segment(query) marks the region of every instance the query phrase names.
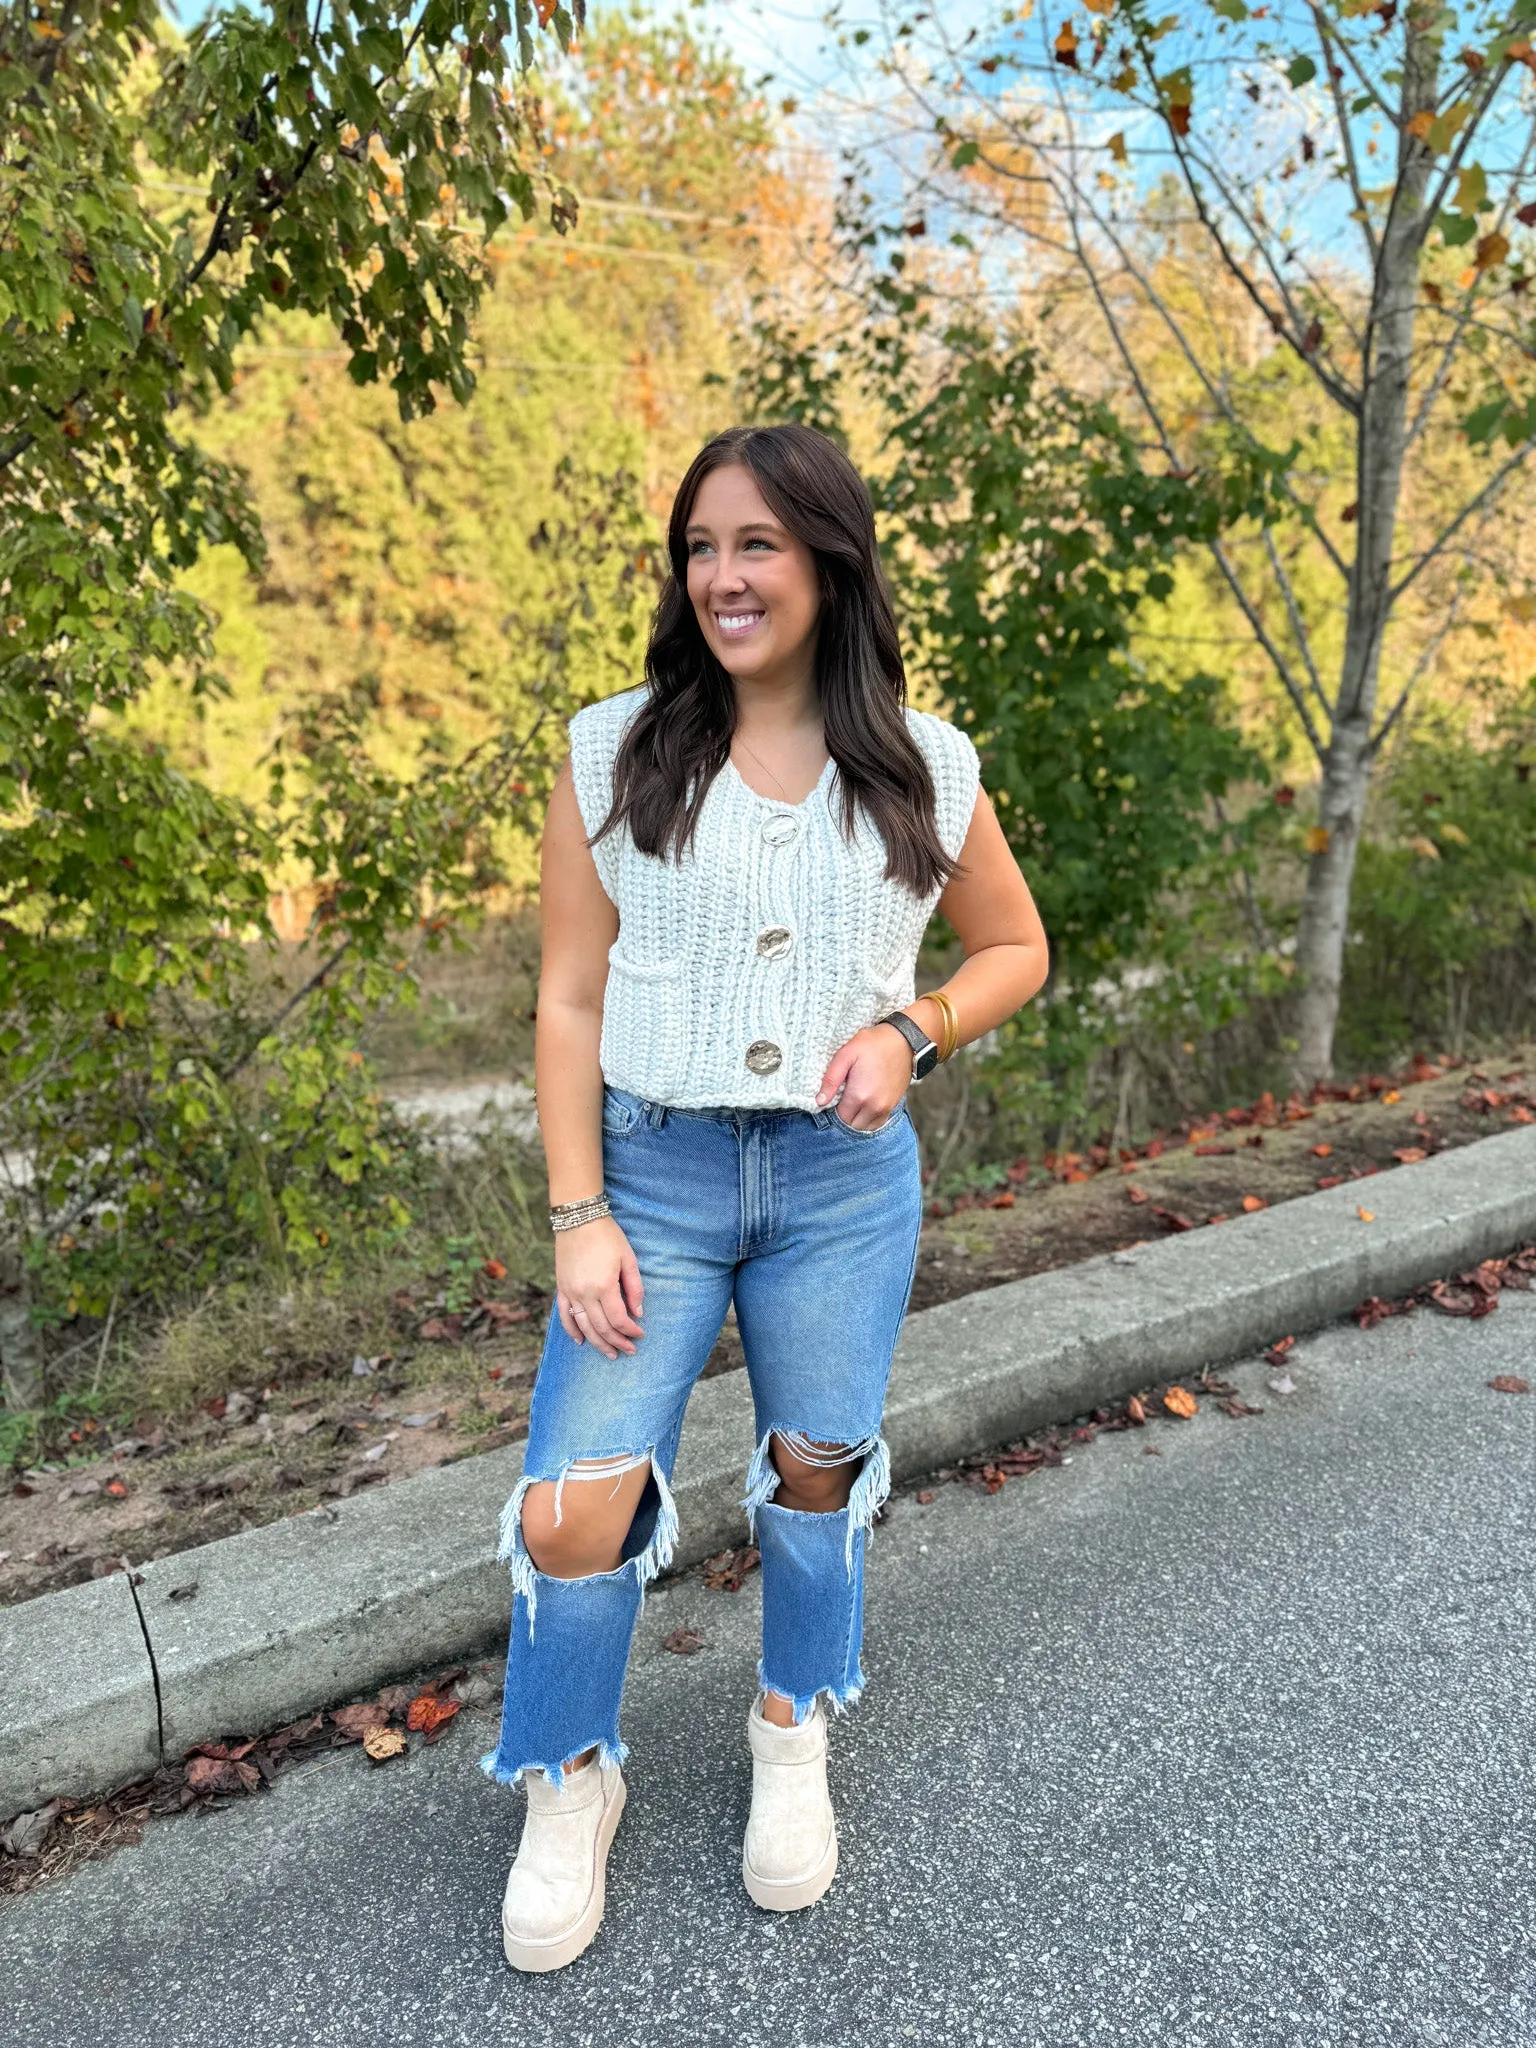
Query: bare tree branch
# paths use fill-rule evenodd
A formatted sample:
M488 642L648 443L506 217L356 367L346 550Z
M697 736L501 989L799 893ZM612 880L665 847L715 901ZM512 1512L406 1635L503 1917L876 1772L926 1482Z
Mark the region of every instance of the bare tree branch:
M1453 593L1441 625L1422 650L1402 690L1370 743L1370 750L1373 755L1379 754L1406 706L1413 690L1436 656L1456 622L1464 593L1458 590Z
M1467 520L1491 503L1508 480L1524 463L1536 447L1536 436L1518 446L1483 488L1468 501L1398 583L1387 591L1386 607L1389 611L1425 570L1446 548Z
M1318 349L1307 350L1304 334L1298 334L1271 308L1227 242L1221 228L1208 207L1193 171L1191 160L1165 108L1158 108L1186 186L1203 226L1227 269L1267 320L1333 400L1352 417L1359 417L1361 396L1323 364ZM1136 25L1132 34L1150 74L1153 68L1143 29Z

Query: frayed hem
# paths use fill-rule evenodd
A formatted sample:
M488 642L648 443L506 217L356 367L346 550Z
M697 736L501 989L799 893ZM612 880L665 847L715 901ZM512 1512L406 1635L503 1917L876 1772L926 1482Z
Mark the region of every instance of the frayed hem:
M524 1599L530 1645L534 1640L538 1581L550 1577L540 1573L522 1542L521 1519L527 1492L534 1484L551 1483L550 1476L524 1472L500 1513L496 1559L507 1564L512 1584L514 1608L519 1595ZM637 1462L648 1458L658 1492L656 1527L648 1544L637 1557L625 1560L620 1571L635 1565L642 1601L646 1586L672 1563L678 1532L678 1518L675 1500L654 1447L637 1455ZM562 1490L572 1469L584 1461L568 1460L554 1477L558 1522ZM558 1583L581 1583L577 1580Z
M493 1750L480 1757L479 1766L484 1775L494 1782L511 1787L518 1785L529 1771L541 1771L558 1790L564 1790L566 1767L565 1763L549 1764L533 1759L512 1769L499 1763L499 1751ZM627 1745L617 1737L613 1742L598 1738L575 1745L570 1754L575 1755L595 1746L598 1752L596 1760L601 1768L619 1767L626 1761L629 1753Z
M768 1677L760 1659L756 1670L758 1683L764 1694L769 1692L790 1700L793 1717L797 1727L809 1717L819 1702L823 1702L839 1718L857 1705L865 1689L866 1679L861 1666L855 1679L841 1687L827 1685L802 1695L773 1683Z

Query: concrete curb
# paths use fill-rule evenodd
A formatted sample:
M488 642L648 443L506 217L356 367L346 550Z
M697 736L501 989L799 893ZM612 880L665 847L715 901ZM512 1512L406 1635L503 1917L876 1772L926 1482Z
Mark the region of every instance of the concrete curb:
M326 1509L244 1533L115 1577L0 1611L0 1816L110 1786L181 1756L194 1742L271 1727L408 1671L482 1652L504 1635L509 1595L505 1570L493 1561L497 1513L522 1471L521 1446L436 1469ZM909 1317L894 1362L885 1426L896 1477L910 1477L998 1440L1073 1416L1155 1380L1189 1373L1336 1319L1369 1293L1391 1296L1536 1237L1536 1125L1445 1153L1419 1166L1304 1198L1239 1220L974 1294ZM755 1430L744 1373L702 1382L691 1399L674 1485L681 1518L676 1565L692 1564L745 1535L738 1503Z

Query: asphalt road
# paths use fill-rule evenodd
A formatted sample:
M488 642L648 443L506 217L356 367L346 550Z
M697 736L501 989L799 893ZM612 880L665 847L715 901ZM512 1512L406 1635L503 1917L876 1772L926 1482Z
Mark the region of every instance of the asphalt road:
M631 1800L611 1858L608 1918L594 1949L557 1978L519 1979L501 1963L496 1908L522 1805L475 1770L490 1718L467 1714L439 1748L378 1769L343 1751L238 1808L151 1827L142 1846L14 1903L0 1919L0 2000L6 2040L58 2048L323 2048L382 2043L651 2048L900 2048L900 2044L1167 2044L1167 2048L1528 2048L1535 2039L1532 1564L1536 1399L1489 1392L1495 1372L1531 1373L1536 1299L1505 1294L1498 1313L1474 1326L1423 1314L1364 1333L1343 1327L1298 1347L1292 1397L1271 1395L1257 1362L1236 1375L1266 1414L1238 1422L1214 1411L1102 1441L994 1497L949 1485L928 1508L900 1497L872 1552L865 1702L833 1731L843 1865L829 1898L799 1917L760 1915L741 1891L737 1862L750 1780L744 1735L757 1621L754 1592L709 1595L694 1576L652 1592L627 1705ZM678 1625L699 1626L708 1643L689 1658L659 1648Z

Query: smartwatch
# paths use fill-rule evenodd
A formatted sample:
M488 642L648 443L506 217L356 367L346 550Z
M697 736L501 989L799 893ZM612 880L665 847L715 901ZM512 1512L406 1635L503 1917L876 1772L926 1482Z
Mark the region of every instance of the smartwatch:
M895 1012L875 1021L894 1027L908 1043L912 1056L912 1081L916 1083L928 1075L938 1063L939 1055L937 1046L914 1020L903 1012Z

